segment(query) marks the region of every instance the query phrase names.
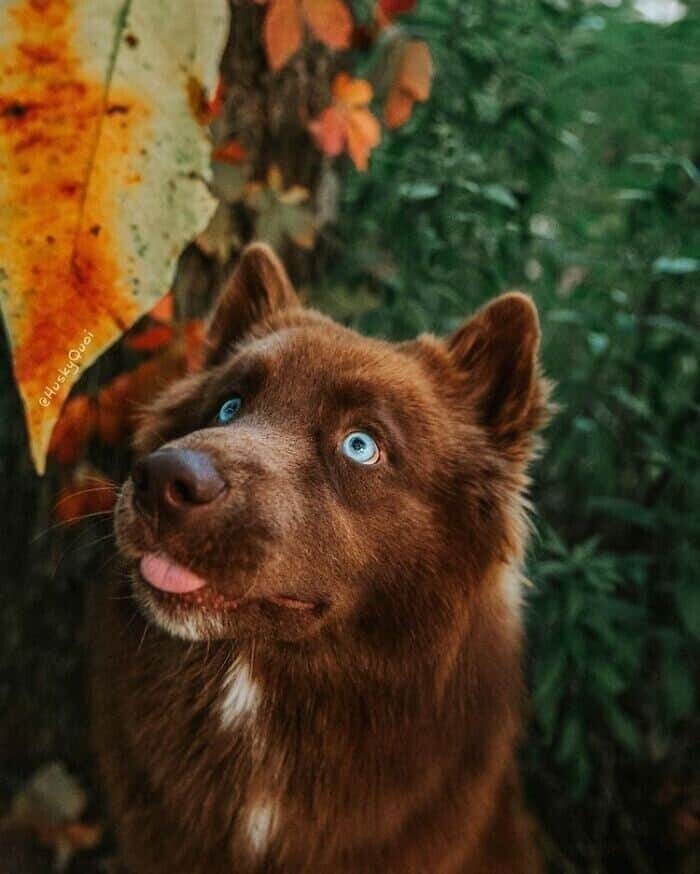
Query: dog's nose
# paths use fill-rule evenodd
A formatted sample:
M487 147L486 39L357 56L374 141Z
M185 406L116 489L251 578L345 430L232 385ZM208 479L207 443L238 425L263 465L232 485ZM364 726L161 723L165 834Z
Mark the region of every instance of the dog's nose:
M209 504L223 492L226 484L219 474L211 458L205 453L184 449L166 448L155 451L136 462L132 471L135 500L140 507L153 514L182 515L194 507Z

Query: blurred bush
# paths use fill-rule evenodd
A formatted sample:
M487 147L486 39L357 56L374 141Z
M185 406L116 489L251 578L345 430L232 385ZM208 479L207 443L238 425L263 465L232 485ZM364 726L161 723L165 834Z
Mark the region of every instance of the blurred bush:
M351 174L342 191L340 227L326 237L326 265L314 293L321 306L368 332L400 338L424 330L448 332L474 307L510 286L531 292L542 314L545 370L557 381L560 412L546 434L547 448L536 470L537 528L529 570L534 581L528 608L534 715L524 757L548 855L556 871L700 871L700 723L696 704L700 642L699 450L700 220L700 10L675 3L472 0L423 0L410 25L433 49L438 72L431 100L374 155L369 174ZM669 13L677 22L665 26L648 19Z

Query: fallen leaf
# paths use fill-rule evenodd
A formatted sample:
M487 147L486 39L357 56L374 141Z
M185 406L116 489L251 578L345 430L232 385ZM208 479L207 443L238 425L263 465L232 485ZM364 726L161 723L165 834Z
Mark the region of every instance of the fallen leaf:
M77 779L72 776L61 762L52 762L42 767L34 773L28 782L13 799L11 807L11 816L17 821L33 823L39 822L48 825L70 822L78 819L84 811L87 804L86 794Z
M384 111L384 119L388 128L394 129L404 124L410 119L415 102L425 102L430 94L433 72L433 63L429 46L422 40L407 40L400 45L393 78L389 91Z
M322 112L319 117L309 124L309 129L321 151L330 156L336 156L346 149L358 170L367 170L370 152L381 141L381 128L376 118L367 107L372 100L373 92L370 83L362 79L352 79L347 73L340 73L335 78L332 88L333 103Z
M93 848L101 841L103 830L99 824L88 824L80 821L87 804L86 795L81 785L66 769L61 762L53 762L39 769L13 800L10 813L1 824L6 828L26 827L28 834L34 833L42 843L53 850L53 870L59 872L66 871L76 853Z
M42 474L53 427L76 377L144 313L148 311L170 283L182 245L205 226L216 205L206 186L210 162L210 144L192 109L192 91L211 92L217 80L218 59L227 35L228 5L224 0L147 0L129 5L120 0L0 0L0 245L0 302L12 348L14 371L24 405L35 468ZM59 380L70 360L77 365Z
M258 239L267 242L275 248L279 248L288 237L300 247L309 249L314 246L316 235L316 219L313 211L306 203L310 197L310 191L296 184L285 190L280 170L276 165L272 165L268 171L266 183L254 182L247 186L245 199L249 207L256 212L255 234Z
M353 28L353 18L344 0L255 0L259 3L268 5L263 31L263 38L269 66L273 70L279 70L301 47L305 24L319 41L335 51L350 48Z

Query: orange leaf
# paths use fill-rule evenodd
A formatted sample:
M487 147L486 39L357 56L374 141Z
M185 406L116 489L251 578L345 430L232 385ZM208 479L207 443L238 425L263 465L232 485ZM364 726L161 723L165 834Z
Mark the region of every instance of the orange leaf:
M371 84L363 79L353 79L346 73L339 73L335 78L332 87L332 93L335 100L341 102L349 107L367 106L371 102L373 95L373 90Z
M325 109L318 118L309 124L309 130L313 135L320 150L330 156L334 157L342 153L346 142L346 123L344 118L338 111L334 105Z
M346 4L341 0L301 0L304 16L309 27L318 40L330 48L336 50L346 49L350 47L353 29L353 18Z
M153 351L169 344L173 338L174 332L172 325L163 324L159 324L133 335L126 337L125 344L130 348L137 351Z
M409 121L412 113L415 100L399 89L391 89L388 95L384 111L384 121L388 128L392 130L397 128Z
M416 101L422 102L428 99L430 93L433 73L433 64L430 49L423 40L409 40L403 45L385 107L384 114L385 122L390 129L396 128L407 122L412 113L413 105Z
M65 466L74 464L83 454L88 441L94 432L96 425L96 410L93 399L86 395L78 395L70 398L63 409L52 434L49 453L58 463Z
M381 137L381 128L375 116L367 109L355 109L348 114L347 123L347 148L350 156L358 170L366 170L368 166L369 156L372 149L379 144Z
M248 159L247 151L240 141L233 139L217 147L213 153L213 159L234 165L243 163Z
M172 292L167 292L149 312L149 316L157 321L166 322L171 322L174 317L174 300Z
M265 19L263 37L269 65L272 70L279 70L300 47L302 39L302 29L301 12L299 6L299 0L270 0L269 7Z
M370 151L381 141L381 129L378 121L367 107L371 100L373 93L371 85L364 79L352 79L347 73L339 73L332 84L333 104L322 112L320 116L309 124L309 128L319 148L325 153L332 156L339 155L345 148L359 170L367 170Z

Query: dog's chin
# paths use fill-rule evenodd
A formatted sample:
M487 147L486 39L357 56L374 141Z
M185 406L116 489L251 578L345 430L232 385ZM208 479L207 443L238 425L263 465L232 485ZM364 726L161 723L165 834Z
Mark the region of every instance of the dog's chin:
M146 620L174 637L190 642L230 639L237 636L229 611L206 603L201 598L198 602L184 594L180 595L164 592L154 588L144 580L137 566L132 573L132 588L134 597Z
M201 578L170 560L160 558L156 560L156 574L153 573L153 563L143 557L133 565L131 574L133 595L147 621L174 637L190 642L239 639L257 635L291 641L306 637L317 631L324 622L329 607L324 603L301 600L289 595L270 594L266 596L247 595L236 599L223 595ZM169 565L166 573L158 572L158 562Z

